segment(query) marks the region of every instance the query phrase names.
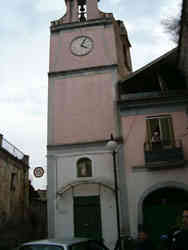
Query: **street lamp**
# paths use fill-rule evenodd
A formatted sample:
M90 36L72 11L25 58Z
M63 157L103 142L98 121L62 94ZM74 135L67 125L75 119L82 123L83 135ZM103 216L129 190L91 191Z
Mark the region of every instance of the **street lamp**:
M121 237L120 226L120 222L119 205L118 189L117 172L116 156L118 144L116 140L115 141L112 133L110 139L107 143L106 147L112 151L113 163L114 179L115 196L116 208L117 224L118 241L119 245L119 249L121 250Z

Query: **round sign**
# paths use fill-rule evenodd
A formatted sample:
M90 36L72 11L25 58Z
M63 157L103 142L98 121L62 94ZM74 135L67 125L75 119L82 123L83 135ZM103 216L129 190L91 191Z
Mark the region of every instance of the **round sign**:
M44 174L44 169L41 167L36 167L33 172L35 177L42 177Z

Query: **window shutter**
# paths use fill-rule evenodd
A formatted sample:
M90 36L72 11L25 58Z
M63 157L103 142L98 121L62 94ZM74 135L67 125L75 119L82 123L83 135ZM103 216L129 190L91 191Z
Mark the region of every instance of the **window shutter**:
M152 120L149 119L147 120L146 121L146 141L147 143L151 142L151 139L152 135L150 121Z
M159 120L157 119L150 119L151 135L152 138L152 135L153 131L157 129L158 127L159 129Z
M168 145L170 141L170 134L168 122L168 118L161 118L160 121L161 132L162 140L164 144Z
M170 117L168 118L169 130L171 140L171 144L174 145L175 145L175 139L173 125L172 118Z
M146 137L145 150L148 151L149 150L150 151L152 147L151 141L152 135L151 123L151 119L147 119L149 120L146 120Z
M173 130L172 121L171 117L166 117L168 118L161 118L160 121L162 135L162 139L164 143L164 144L168 145L172 145L174 142L174 134Z

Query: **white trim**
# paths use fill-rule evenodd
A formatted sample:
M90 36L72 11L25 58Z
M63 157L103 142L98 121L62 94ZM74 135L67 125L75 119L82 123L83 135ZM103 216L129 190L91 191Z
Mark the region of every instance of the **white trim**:
M74 153L75 152L70 153L72 152L68 153L61 153L63 154L57 153L52 153L51 152L50 157L60 158L69 157L80 157L84 155L85 155L86 158L88 154L89 155L100 155L98 154L102 155L111 153L111 151L110 150L107 150L103 151L98 151L88 152L84 152L82 151Z
M70 182L66 184L57 190L56 195L62 197L64 196L62 195L70 189L76 186L81 185L87 185L96 184L101 185L113 191L114 193L114 184L110 181L107 180L103 178L93 178L89 180L78 180Z

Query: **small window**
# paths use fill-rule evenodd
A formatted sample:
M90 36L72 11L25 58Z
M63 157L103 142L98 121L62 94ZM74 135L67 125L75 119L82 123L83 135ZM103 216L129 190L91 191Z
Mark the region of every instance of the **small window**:
M92 175L92 163L90 159L86 158L82 158L78 160L77 165L77 177L91 177Z
M171 116L161 116L159 117L148 117L146 121L147 133L147 140L150 144L155 145L161 145L159 144L166 145L172 145L174 142L174 134L172 120Z
M16 187L16 173L11 173L11 178L10 189L11 191L15 191Z

